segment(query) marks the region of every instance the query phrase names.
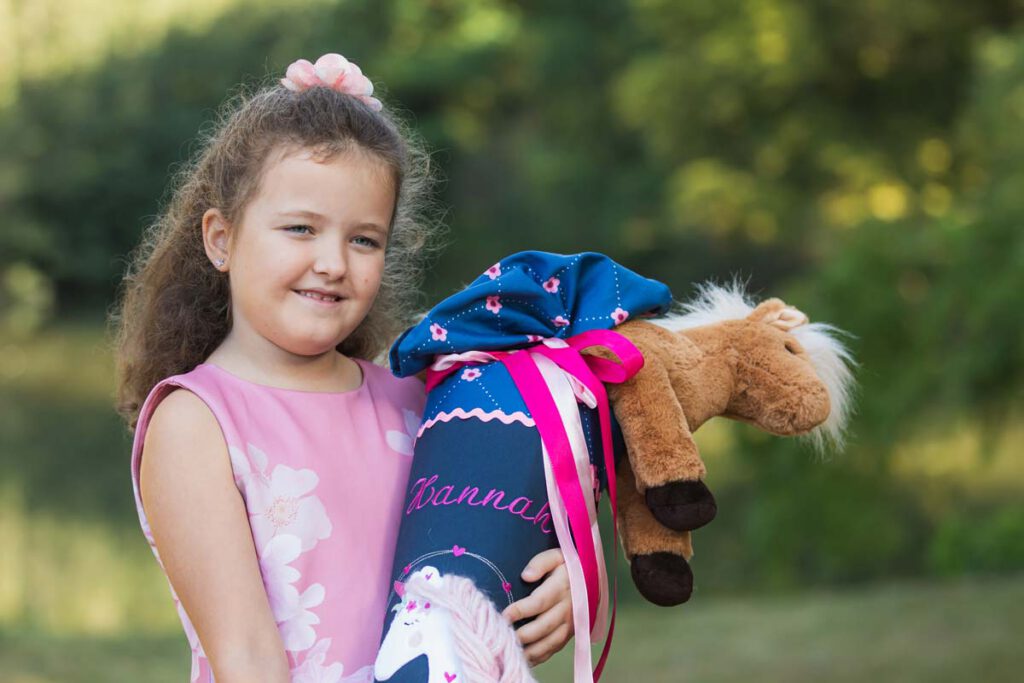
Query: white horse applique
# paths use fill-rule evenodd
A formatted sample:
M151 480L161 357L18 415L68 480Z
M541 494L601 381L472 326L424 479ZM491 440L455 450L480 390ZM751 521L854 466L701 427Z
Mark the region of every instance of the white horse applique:
M402 599L393 609L394 616L378 653L374 668L374 675L377 680L387 681L401 668L417 657L426 654L428 662L428 683L461 683L465 680L451 636L451 616L447 609L434 605L401 582L396 582L394 588ZM435 567L426 566L413 573L407 582L414 583L417 578L442 587L445 581Z

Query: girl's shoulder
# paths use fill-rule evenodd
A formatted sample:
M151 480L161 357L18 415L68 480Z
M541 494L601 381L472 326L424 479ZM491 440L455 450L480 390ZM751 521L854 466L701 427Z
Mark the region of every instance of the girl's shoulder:
M160 392L160 397L149 409L148 429L151 433L159 426L164 428L183 427L196 422L208 422L215 419L213 412L207 403L200 397L198 393L189 387L167 382Z
M141 459L142 449L146 450L147 469L152 473L158 473L164 480L163 484L187 484L181 477L194 476L209 476L211 465L222 464L223 458L211 457L227 452L226 444L219 422L212 408L197 394L185 387L169 385L160 400L149 409L138 446L139 451L137 459Z
M136 505L145 536L153 543L148 520L143 507L143 491L194 491L198 485L207 485L210 481L230 482L232 477L227 455L227 443L218 412L217 397L207 390L202 379L204 371L194 371L161 379L151 390L141 408L134 432L130 465Z
M161 439L178 434L185 439L202 431L219 437L218 443L223 441L221 425L225 407L224 391L219 390L216 376L209 366L200 365L187 372L169 376L158 382L152 387L141 407L134 432L132 454L133 470L137 470L143 447L151 437Z
M216 374L209 365L201 364L187 372L169 376L158 382L152 387L141 407L136 431L147 428L149 423L158 410L165 420L167 416L194 417L198 414L208 415L212 418L217 411L217 406L223 398L223 392L219 390Z

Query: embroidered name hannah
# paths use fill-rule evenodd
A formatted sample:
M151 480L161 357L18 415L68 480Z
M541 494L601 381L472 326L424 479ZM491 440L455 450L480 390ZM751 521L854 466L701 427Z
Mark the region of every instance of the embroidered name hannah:
M496 510L507 512L540 527L544 533L549 534L553 532L548 502L544 503L535 514L530 514L535 502L526 496L516 497L507 504L503 504L507 492L492 488L480 498L480 488L473 486L465 486L460 494L455 497L455 486L448 484L435 488L439 476L435 474L428 478L422 477L415 482L411 489L413 496L405 514L408 515L427 506L444 506L460 504L481 507L489 506Z

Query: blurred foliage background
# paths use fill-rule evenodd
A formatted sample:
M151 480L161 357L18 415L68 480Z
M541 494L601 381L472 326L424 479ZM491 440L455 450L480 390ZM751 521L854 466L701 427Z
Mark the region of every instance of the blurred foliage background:
M603 0L599 2L470 0L181 0L125 1L0 0L0 524L0 680L112 680L111 663L124 660L123 680L182 680L189 659L165 585L137 526L128 470L130 440L112 409L112 362L103 324L130 251L159 206L170 170L194 150L194 138L232 87L283 71L291 60L337 50L361 64L391 106L401 108L428 142L447 179L439 191L453 239L429 277L424 302L445 296L501 256L522 249L606 252L635 270L669 283L680 300L693 294L693 282L741 276L757 297L777 296L847 331L860 366L858 410L847 451L821 461L797 445L740 426L711 423L698 434L720 505L718 520L695 536L697 591L689 606L663 613L626 590L616 672L649 666L645 680L680 680L679 669L707 659L693 680L743 680L754 672L788 680L948 680L985 670L984 680L1010 680L1024 661L1010 639L1024 586L1024 319L1024 164L1024 3L1019 0ZM854 614L856 605L919 634L902 657L852 656L884 627ZM855 595L845 633L834 623L842 595ZM801 610L817 616L789 635L781 625ZM628 645L650 637L648 621L666 638L639 650ZM698 618L721 625L713 645L706 642ZM55 649L78 662L65 671ZM556 661L549 680L566 679Z

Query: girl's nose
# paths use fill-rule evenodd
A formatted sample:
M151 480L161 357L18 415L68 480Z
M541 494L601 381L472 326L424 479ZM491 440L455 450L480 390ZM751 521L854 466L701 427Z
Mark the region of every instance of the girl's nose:
M343 246L336 244L326 244L330 240L325 240L318 252L313 267L314 272L325 275L328 278L333 280L343 277L347 271L347 267L346 254Z

